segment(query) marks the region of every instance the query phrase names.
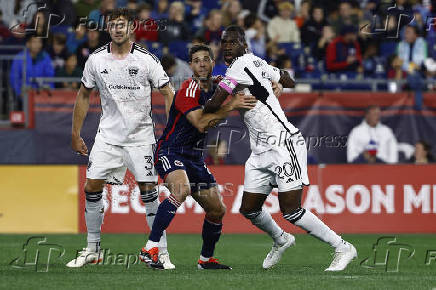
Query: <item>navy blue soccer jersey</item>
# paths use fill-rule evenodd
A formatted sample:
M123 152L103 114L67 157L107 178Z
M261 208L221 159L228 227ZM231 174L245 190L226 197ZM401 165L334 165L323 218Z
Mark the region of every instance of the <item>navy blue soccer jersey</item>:
M213 88L207 92L200 90L200 84L191 78L184 82L176 93L170 109L168 123L162 135L159 139L156 152L161 152L176 153L197 160L202 160L204 147L205 133L200 133L189 121L185 116L190 112L199 109L211 98L215 89L215 83Z

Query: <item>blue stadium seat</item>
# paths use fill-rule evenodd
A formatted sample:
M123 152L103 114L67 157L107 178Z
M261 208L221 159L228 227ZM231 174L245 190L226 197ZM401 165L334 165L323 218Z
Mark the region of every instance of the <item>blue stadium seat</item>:
M188 51L188 42L182 41L173 41L175 42L171 42L168 44L169 52L176 57L185 61L187 61L189 60Z
M148 51L155 55L159 58L161 58L163 54L163 49L162 44L158 42L153 42L143 41L139 43L145 45Z
M397 42L393 41L385 41L381 42L379 51L381 56L386 58L394 54L395 54L398 44Z

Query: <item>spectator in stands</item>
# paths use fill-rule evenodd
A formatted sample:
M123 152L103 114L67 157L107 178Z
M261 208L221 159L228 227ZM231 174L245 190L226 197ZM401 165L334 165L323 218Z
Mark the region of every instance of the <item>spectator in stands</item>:
M222 6L223 14L223 20L222 22L224 27L226 27L233 24L237 24L237 20L238 16L242 9L240 2L237 0L231 0L227 2Z
M301 31L301 40L303 44L310 47L314 47L317 44L323 33L323 28L329 24L324 17L324 12L323 8L319 6L315 6L312 11L311 18L302 26Z
M432 148L430 144L423 140L419 140L415 145L415 150L414 155L410 158L409 162L417 164L426 164L434 162L434 157L431 152Z
M26 25L30 25L33 21L33 17L37 11L37 3L33 0L24 0L20 1L4 0L0 0L0 9L2 13L5 25L12 29L20 25L21 24Z
M205 29L199 31L198 35L203 36L207 43L214 42L220 42L221 40L221 35L223 31L222 20L222 12L219 10L215 9L210 11L208 16L206 20L205 21Z
M103 44L100 41L100 35L98 30L92 29L87 29L87 41L80 45L77 50L77 61L79 66L83 69L86 61L91 53Z
M338 18L337 16L336 20L332 21L332 25L335 30L337 34L341 33L344 26L356 25L360 22L359 21L358 15L356 15L350 2L344 1L339 4Z
M164 70L170 78L171 82L176 90L178 90L183 82L192 76L193 73L189 65L184 61L169 54L164 54L161 59L161 63Z
M54 71L50 57L43 49L42 39L34 35L28 37L26 43L27 51L20 52L12 62L10 74L10 83L14 91L16 99L18 103L18 107L21 108L22 96L21 98L23 81L22 77L23 75L23 58L26 58L26 85L35 88L39 87L36 82L31 82L31 78L38 77L54 77ZM50 88L54 86L49 83Z
M67 40L66 45L69 53L76 53L78 46L82 44L87 41L87 37L86 34L87 30L85 25L80 23L80 21L78 21L74 24L73 29L74 29L73 33L69 33L67 37Z
M4 23L3 18L2 12L0 9L0 43L4 43L4 41L8 39L11 35L11 32L8 26Z
M51 1L46 0L47 7L46 9L50 11L51 15L52 15L51 24L56 25L58 24L64 26L72 26L76 19L76 14L71 0L49 0Z
M167 19L168 17L168 12L169 4L168 0L157 0L159 1L155 1L154 8L155 8L152 13L151 18L158 20L161 19Z
M269 36L273 42L283 43L296 42L300 42L300 32L294 20L290 19L295 7L291 3L287 2L283 2L278 5L279 12L279 16L274 17L268 24L267 31Z
M363 163L363 162L368 163L380 162L389 163L398 163L398 148L397 141L391 129L385 125L381 124L380 120L381 112L380 107L376 105L372 105L367 108L365 118L361 124L352 129L348 137L347 146L347 161L350 163L356 162Z
M47 50L51 58L53 67L56 71L63 68L66 60L68 56L68 52L66 46L66 36L63 34L58 33L54 34L51 40L51 44L49 45Z
M265 27L261 20L254 14L248 14L244 19L244 25L246 40L248 46L251 51L257 56L264 59L266 58L266 42Z
M64 67L56 71L56 77L75 77L79 79L80 79L82 75L82 71L77 65L77 58L76 54L70 54L67 58ZM56 87L61 88L78 89L80 85L80 82L63 82L60 84L56 85Z
M300 5L297 15L295 18L295 22L296 22L298 28L301 30L301 28L310 18L310 16L311 4L309 0L303 0Z
M327 70L332 72L351 71L357 72L362 71L362 57L359 44L357 41L357 28L353 26L343 26L342 28L341 35L336 38L328 45L326 53L326 64Z
M203 7L203 1L199 0L189 0L185 3L187 4L186 9L185 17L187 22L188 22L191 29L194 34L202 27L204 18L207 14L207 10Z
M160 42L166 43L174 41L189 41L191 37L190 29L184 19L185 8L183 2L177 1L170 4L169 13L168 19L166 23L166 30L159 31L158 38Z
M258 7L258 14L262 21L269 23L274 17L278 15L279 13L278 5L283 1L281 0L261 0Z
M88 17L91 11L92 11L99 8L100 6L100 1L98 0L78 0L78 1L74 6L76 14L78 18L83 17Z
M99 27L101 27L100 25L104 24L104 17L108 11L113 10L115 7L115 0L101 0L100 7L91 11L88 16L89 20L99 24Z
M412 73L417 70L421 70L421 67L427 57L427 46L425 40L421 37L418 36L418 32L416 27L409 25L405 28L404 36L404 40L399 43L397 52L399 57L403 60L403 70Z
M312 50L313 51L313 55L317 60L321 60L324 61L325 59L327 48L331 42L335 39L335 34L333 28L328 25L323 27L322 34L318 41Z
M147 41L156 42L158 39L158 23L153 19L151 17L152 8L150 4L144 3L139 6L137 10L138 20L137 27L135 31L135 38L137 42L143 41Z
M124 6L128 9L132 11L136 11L138 9L138 5L137 0L128 0L127 4Z
M403 63L402 59L397 56L399 55L391 55L388 60L389 64L389 68L387 73L387 77L389 81L388 84L388 90L392 93L394 93L400 91L400 88L396 81L398 81L403 80L407 78L407 74L402 68Z

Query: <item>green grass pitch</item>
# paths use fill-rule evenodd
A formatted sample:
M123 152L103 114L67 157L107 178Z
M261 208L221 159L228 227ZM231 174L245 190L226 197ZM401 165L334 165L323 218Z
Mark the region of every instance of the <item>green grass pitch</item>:
M36 272L34 266L15 268L10 265L11 261L23 255L23 244L31 235L0 235L0 289L7 289L184 289L343 289L436 289L436 235L344 235L343 237L356 246L359 256L345 271L337 273L327 273L323 271L332 260L332 249L309 235L296 235L296 246L288 249L280 263L270 270L263 270L260 265L271 246L271 241L267 236L258 234L248 235L224 234L217 246L216 257L234 268L230 271L198 271L196 265L201 245L201 235L168 235L168 242L172 261L176 266L176 270L164 271L151 270L141 263L137 263L126 268L125 260L128 254L132 255L131 262L145 241L145 236L138 234L102 234L102 248L110 249L111 253L120 254L117 259L106 261L104 265L88 265L83 268L75 269L66 268L65 264L74 257L76 251L85 244L85 235L44 235L47 239L46 243L62 245L65 249L65 256L50 259L48 272ZM415 251L412 257L408 258L410 251L400 257L398 272L386 272L386 267L365 268L359 264L373 253L373 245L381 236L396 236L397 242ZM41 260L47 260L41 253ZM391 260L396 255L389 255Z

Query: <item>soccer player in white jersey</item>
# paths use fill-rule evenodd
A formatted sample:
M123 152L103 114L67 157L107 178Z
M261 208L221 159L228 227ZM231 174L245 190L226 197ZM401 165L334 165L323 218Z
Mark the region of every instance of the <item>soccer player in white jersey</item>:
M299 130L288 121L273 90L272 82L279 83L283 87L294 87L294 81L287 72L268 65L265 61L247 51L244 32L239 26L230 26L223 33L221 43L225 62L228 67L225 77L220 83L214 94L205 107L204 112L210 113L218 110L229 94L233 94L242 90L256 97L258 101L254 109L241 111L250 136L250 145L252 152L245 166L244 190L240 212L256 226L271 236L274 242L271 250L263 261L263 267L267 269L278 263L284 251L295 243L295 237L281 229L266 210L262 208L264 202L273 187L278 187L278 196L281 211L285 219L335 248L335 255L331 264L325 271L341 271L357 256L357 251L353 245L345 241L311 212L301 207L301 198L304 186L310 185L307 173L307 150L305 142Z
M103 258L100 249L101 226L103 221L104 211L102 192L106 182L117 180L122 183L127 168L132 172L139 186L142 201L145 203L147 223L151 229L159 205L157 185L158 177L155 171L153 161L154 147L156 142L152 118L151 97L152 86L158 89L164 95L167 115L173 99L174 91L158 59L142 47L130 41L130 37L133 30L133 18L127 9L115 9L109 16L108 28L112 41L91 54L87 61L83 72L82 83L76 99L73 116L72 135L72 147L78 154L87 156L88 150L80 134L83 123L89 107L89 98L93 87L100 91L102 114L94 145L90 153L85 188L86 200L85 217L87 228L87 247L73 260L66 265L70 267L81 267L89 263L97 263ZM159 243L160 260L166 269L175 268L168 257L166 235L163 235Z

